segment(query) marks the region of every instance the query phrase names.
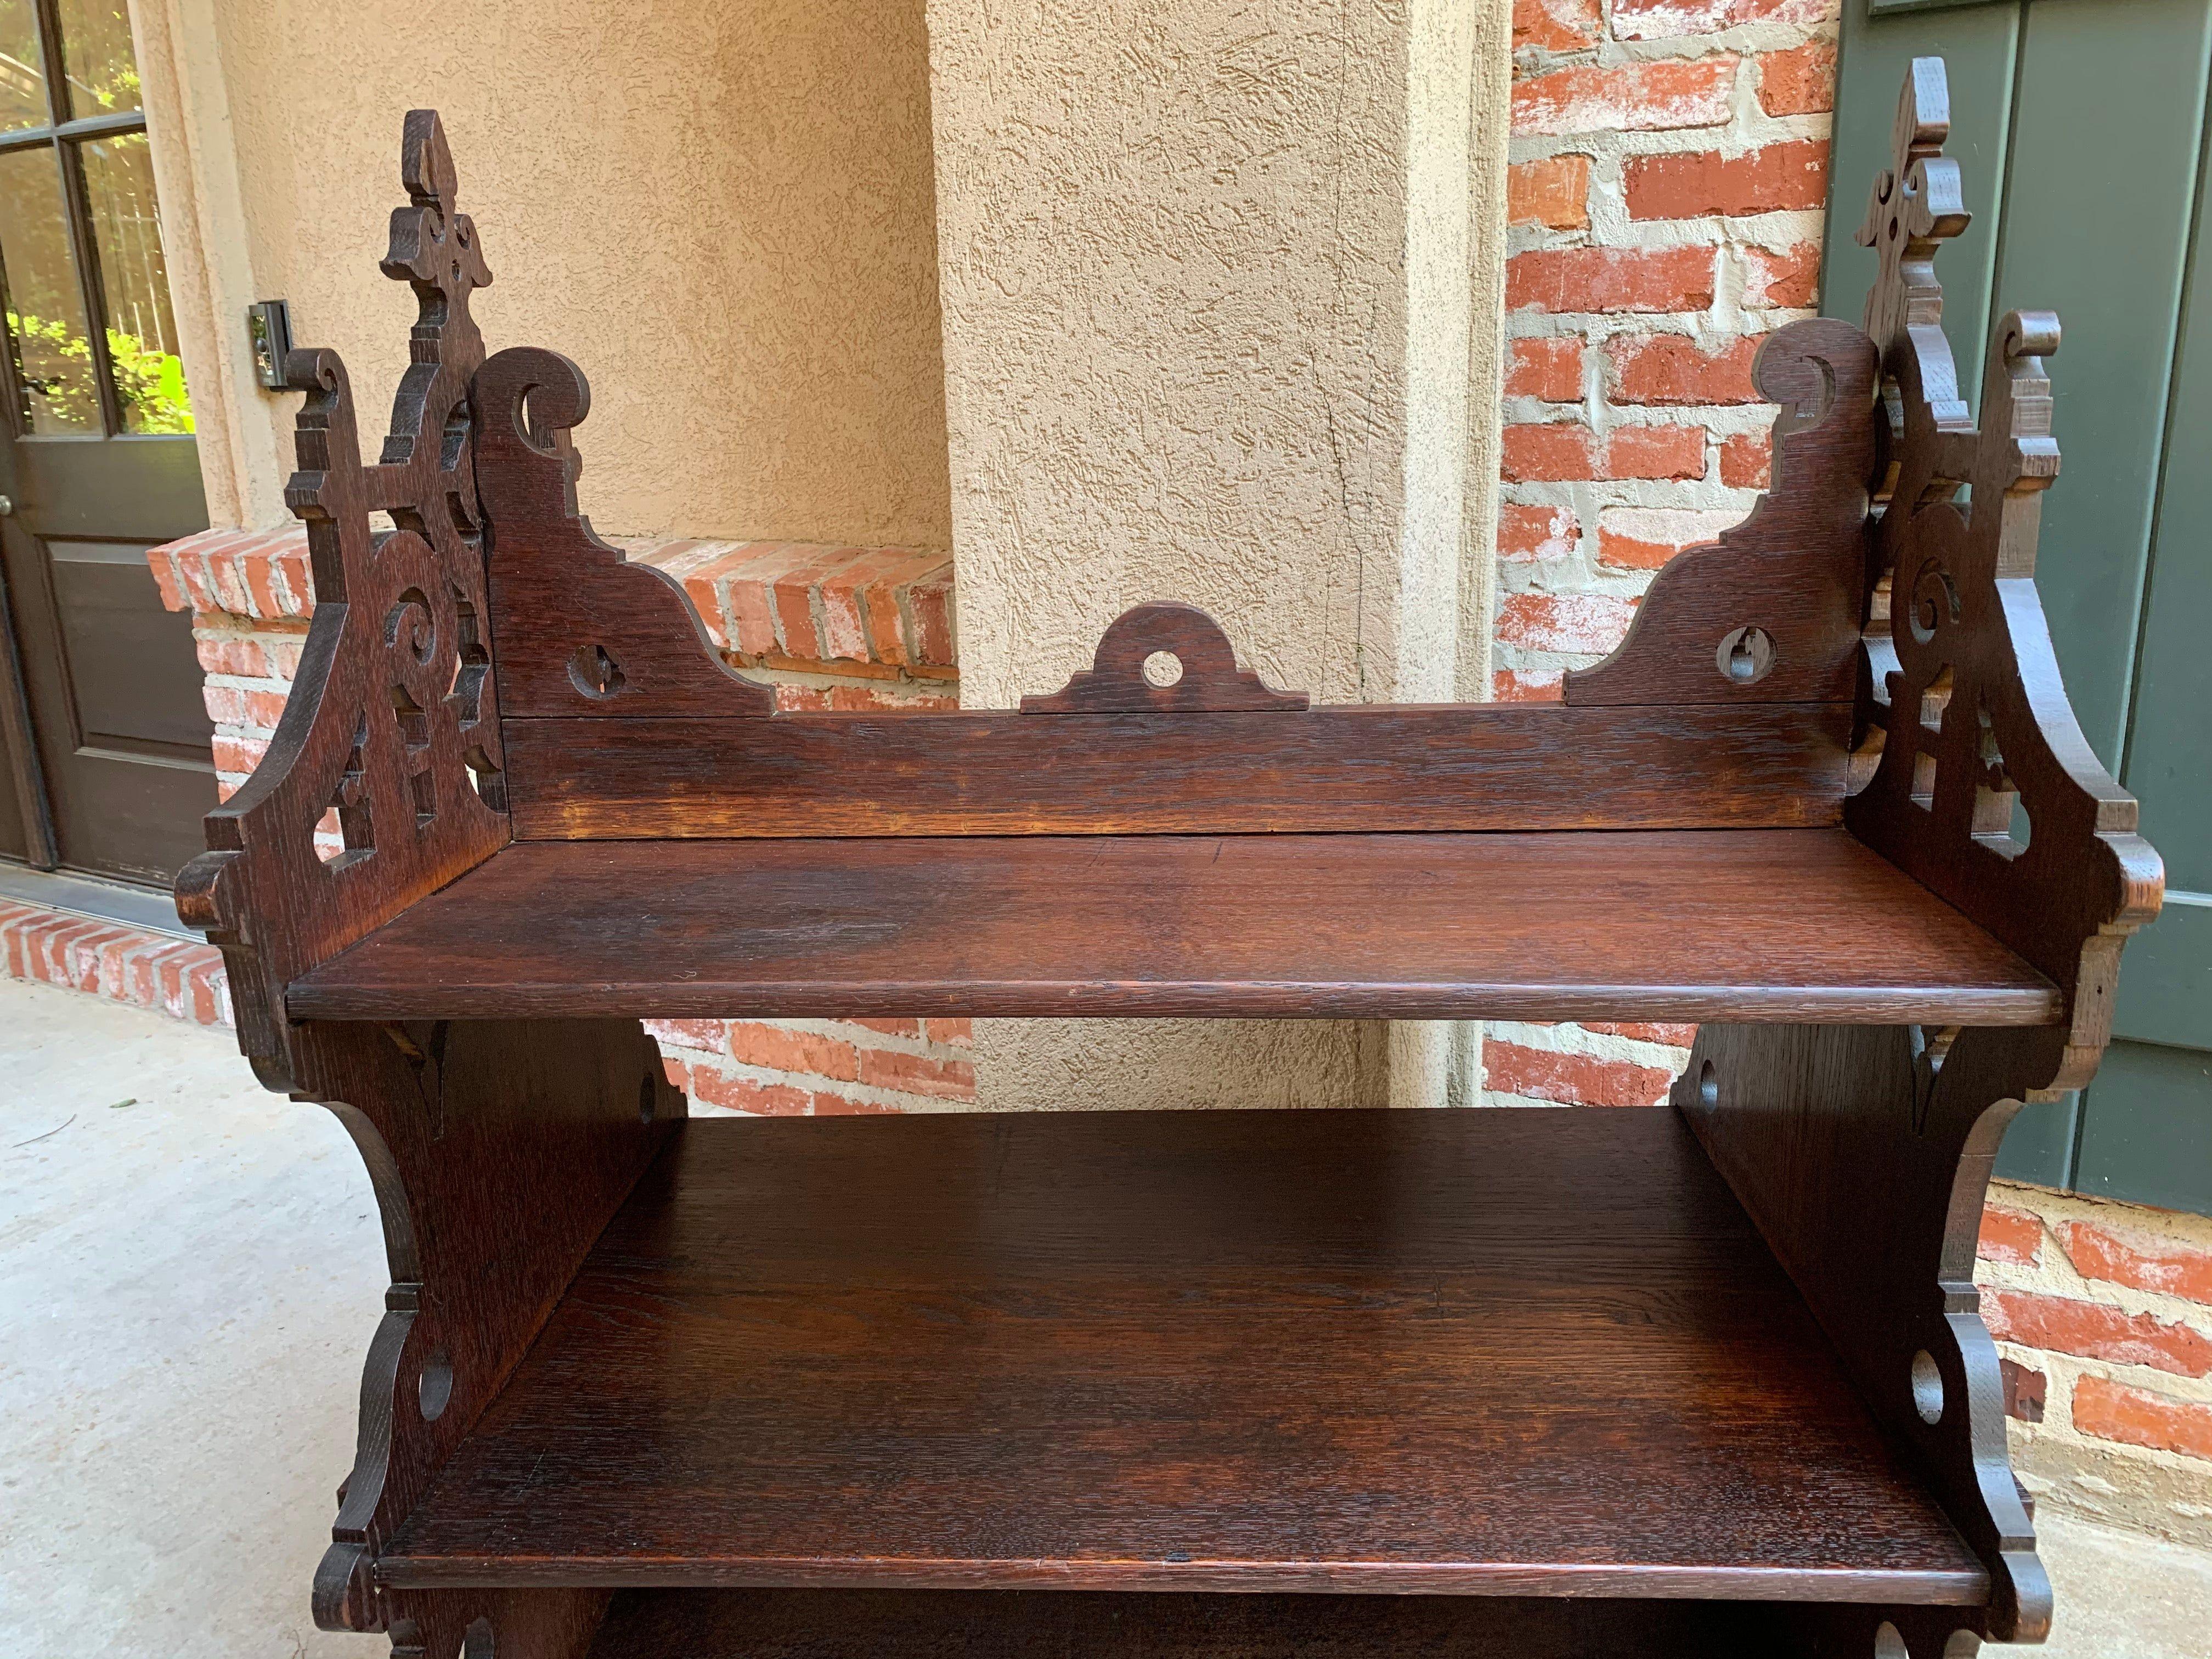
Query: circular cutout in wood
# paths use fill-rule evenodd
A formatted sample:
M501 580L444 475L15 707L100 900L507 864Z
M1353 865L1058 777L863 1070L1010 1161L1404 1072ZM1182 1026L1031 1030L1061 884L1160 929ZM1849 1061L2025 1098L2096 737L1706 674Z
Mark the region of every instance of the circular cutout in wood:
M1146 658L1141 665L1142 675L1148 684L1163 689L1175 685L1182 678L1184 670L1181 659L1173 652L1162 650L1153 652Z
M1777 655L1773 640L1765 630L1754 625L1735 629L1722 640L1716 653L1716 665L1722 676L1735 684L1747 685L1758 683L1772 672Z
M424 1364L418 1380L418 1408L425 1422L435 1421L449 1406L453 1387L453 1374L450 1359L442 1349L433 1354Z
M1922 1349L1914 1354L1911 1369L1911 1386L1915 1409L1923 1421L1931 1425L1940 1423L1945 1410L1945 1389L1940 1369L1930 1353Z
M568 672L573 685L582 695L597 702L611 698L623 690L627 680L618 663L601 646L595 643L579 647L568 659Z
M1961 606L1956 586L1946 568L1932 559L1923 565L1913 583L1907 619L1909 633L1916 643L1923 646L1929 644L1944 628L1960 620Z

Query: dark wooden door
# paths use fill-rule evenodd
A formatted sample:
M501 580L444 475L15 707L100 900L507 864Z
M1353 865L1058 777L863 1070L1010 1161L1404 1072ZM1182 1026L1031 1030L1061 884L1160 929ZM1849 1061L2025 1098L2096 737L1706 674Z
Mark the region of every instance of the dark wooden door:
M0 562L10 635L0 677L0 739L8 746L0 855L161 884L201 846L200 817L216 801L209 722L188 620L164 611L144 556L149 546L206 526L191 404L178 357L154 181L128 20L121 0L0 0L0 279L8 349L0 358L7 442L0 447Z
M1946 59L1953 123L1947 153L1960 158L1972 226L1940 256L1947 327L1966 386L1978 387L1990 323L2015 307L2056 309L2064 333L2051 367L2063 475L2044 501L2037 577L2066 686L2091 745L2142 804L2142 828L2166 860L2166 910L2126 951L2112 1046L2091 1088L2074 1101L2027 1109L2007 1133L1998 1172L2049 1184L2212 1213L2212 515L2205 490L2212 441L2212 214L2207 202L2208 88L2212 88L2212 0L1846 0L1822 309L1856 321L1875 258L1852 241L1875 172L1886 164L1899 88L1911 58Z

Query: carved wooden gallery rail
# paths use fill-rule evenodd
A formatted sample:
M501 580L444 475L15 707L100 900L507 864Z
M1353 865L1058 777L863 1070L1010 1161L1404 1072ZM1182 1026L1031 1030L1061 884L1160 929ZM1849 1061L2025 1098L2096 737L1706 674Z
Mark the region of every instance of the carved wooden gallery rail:
M788 714L720 659L679 586L598 540L574 506L584 376L540 349L484 353L469 300L490 277L434 114L410 115L386 270L421 306L387 440L365 460L346 373L329 352L294 352L301 467L287 495L308 526L320 605L276 743L179 883L179 909L224 948L244 1049L265 1082L340 1115L374 1176L395 1281L366 1367L358 1450L314 1593L317 1619L428 1656L984 1651L1647 1654L1960 1655L2047 1630L2051 1599L2005 1450L1996 1362L1971 1284L1974 1236L1993 1149L2020 1104L2086 1082L2106 1040L2119 945L2160 903L2160 867L2068 712L2032 581L2038 495L2054 477L2045 314L2002 322L1974 424L1941 329L1936 251L1964 226L1938 60L1917 63L1861 236L1882 253L1865 328L1806 320L1776 332L1753 371L1778 416L1774 486L1744 524L1661 572L1621 648L1545 706L1315 708L1239 667L1219 627L1175 604L1130 611L1064 690L1001 714ZM690 1123L640 1017L951 1013L1684 1018L1706 1022L1670 1107L1607 1113L1203 1112Z

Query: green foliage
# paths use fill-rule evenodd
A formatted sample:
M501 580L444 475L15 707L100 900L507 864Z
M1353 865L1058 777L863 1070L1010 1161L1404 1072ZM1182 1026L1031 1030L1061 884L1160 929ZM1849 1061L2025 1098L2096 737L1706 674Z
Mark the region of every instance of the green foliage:
M108 6L108 25L105 31L92 27L87 19L84 30L95 47L105 44L113 54L104 62L72 66L73 113L80 118L93 112L82 106L88 94L103 112L143 107L140 76L131 46L132 37L126 7L118 4ZM76 29L73 24L70 32L73 43Z
M96 429L99 424L88 341L66 323L11 311L5 314L8 332L16 345L19 375L29 415L41 410L46 418L33 422L40 429ZM175 355L146 344L137 337L109 328L106 337L125 429L135 434L191 434L196 428L180 361Z
M125 408L126 429L146 434L191 434L196 429L179 358L173 354L149 347L137 337L110 328L106 334L118 395Z
M138 109L143 104L140 77L135 62L125 62L112 67L112 72L107 77L88 85L81 83L76 89L80 96L88 91L104 112L121 109ZM87 112L81 110L76 112L81 116Z

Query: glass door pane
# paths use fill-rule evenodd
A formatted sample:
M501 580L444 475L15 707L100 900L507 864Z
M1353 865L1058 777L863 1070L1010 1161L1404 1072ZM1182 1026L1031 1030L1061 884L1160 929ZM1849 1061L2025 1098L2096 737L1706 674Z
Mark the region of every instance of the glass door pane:
M142 108L142 97L126 8L119 0L57 0L70 104L70 118L80 119ZM13 0L28 10L27 0Z
M0 285L4 285L5 323L20 396L19 429L27 434L55 435L101 430L83 292L72 249L54 148L40 144L0 153Z
M78 149L105 303L107 345L125 430L135 434L183 434L195 430L176 340L148 137L140 131L82 143Z
M49 118L43 55L33 0L0 0L0 132L45 126Z
M216 799L208 723L188 619L166 611L145 560L146 548L207 526L191 408L179 361L143 109L125 0L0 0L0 447L16 509L0 521L0 563L14 607L29 730L40 767L48 839L23 836L6 851L130 880L164 882L204 844L198 821Z

